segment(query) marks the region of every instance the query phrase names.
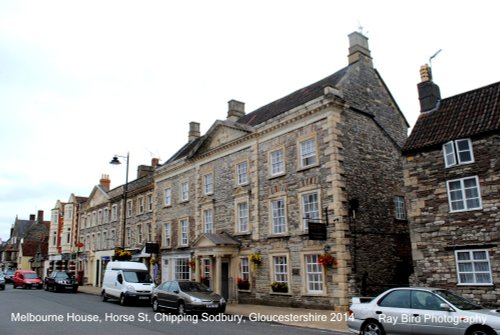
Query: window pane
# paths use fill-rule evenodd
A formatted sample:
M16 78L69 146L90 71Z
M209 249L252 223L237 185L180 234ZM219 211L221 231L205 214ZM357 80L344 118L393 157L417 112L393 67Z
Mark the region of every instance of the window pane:
M448 167L456 164L455 156L454 151L453 142L449 142L443 145L443 151L445 162L445 166Z

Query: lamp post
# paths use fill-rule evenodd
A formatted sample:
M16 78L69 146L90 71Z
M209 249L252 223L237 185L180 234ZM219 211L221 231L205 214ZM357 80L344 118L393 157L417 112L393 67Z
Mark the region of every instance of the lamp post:
M119 159L119 157L124 158L126 158L126 179L123 192L124 205L123 207L122 240L122 247L124 251L125 249L125 238L126 222L127 200L128 184L129 162L129 155L128 151L126 156L124 156L114 155L113 159L110 162L110 164L115 165L120 165L121 163Z

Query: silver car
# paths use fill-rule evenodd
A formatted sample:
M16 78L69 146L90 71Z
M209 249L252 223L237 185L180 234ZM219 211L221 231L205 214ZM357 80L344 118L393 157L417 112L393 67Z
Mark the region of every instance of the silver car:
M166 281L155 288L152 294L151 300L153 311L158 312L164 309L168 309L176 311L181 315L187 312L199 312L224 313L226 308L226 302L223 297L215 293L202 283L190 281Z
M370 335L398 335L402 334L421 335L425 334L432 335L500 335L500 315L498 311L486 309L446 290L435 288L395 288L385 292L368 302L363 302L358 298L353 298L353 303L350 307L349 312L350 316L347 322L350 331L357 334Z

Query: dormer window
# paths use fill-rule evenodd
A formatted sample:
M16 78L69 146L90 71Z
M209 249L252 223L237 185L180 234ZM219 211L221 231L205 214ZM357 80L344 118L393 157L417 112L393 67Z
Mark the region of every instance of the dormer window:
M472 146L470 139L461 139L457 140L448 142L443 145L443 154L446 168L453 167L451 166L473 163L474 161Z

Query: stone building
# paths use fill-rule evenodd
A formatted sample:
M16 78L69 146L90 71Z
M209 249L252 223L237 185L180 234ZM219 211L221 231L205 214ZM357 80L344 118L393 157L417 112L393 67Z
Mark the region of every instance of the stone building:
M374 69L366 37L356 32L350 35L348 66L327 77L247 114L243 102L229 100L227 118L215 122L202 137L199 123L190 123L188 143L155 172L154 222L161 231L161 279L202 280L231 301L272 304L277 305L346 309L351 295L376 293L390 286L407 284L411 268L411 255L404 200L401 149L406 139L408 125L378 72ZM315 235L317 227L326 234Z
M82 246L79 256L85 283L94 286L101 286L104 273L107 263L112 260L117 249L129 251L133 260L144 261L148 266L151 255L145 253L145 246L147 242L153 242L156 235L152 224L153 214L153 181L152 176L154 169L158 164L158 159L152 159L152 166L140 165L137 170L137 178L125 184L110 190L111 182L108 175L103 175L98 185L95 186L81 212L81 222L80 239ZM126 206L124 206L125 196L126 190Z
M441 99L439 88L433 81L429 66L422 66L421 71L421 81L418 85L421 113L413 130L404 147L405 165L405 181L409 206L409 217L413 257L415 264L415 283L427 286L445 287L486 304L499 306L500 294L498 287L500 281L500 231L500 160L500 82L447 98Z

